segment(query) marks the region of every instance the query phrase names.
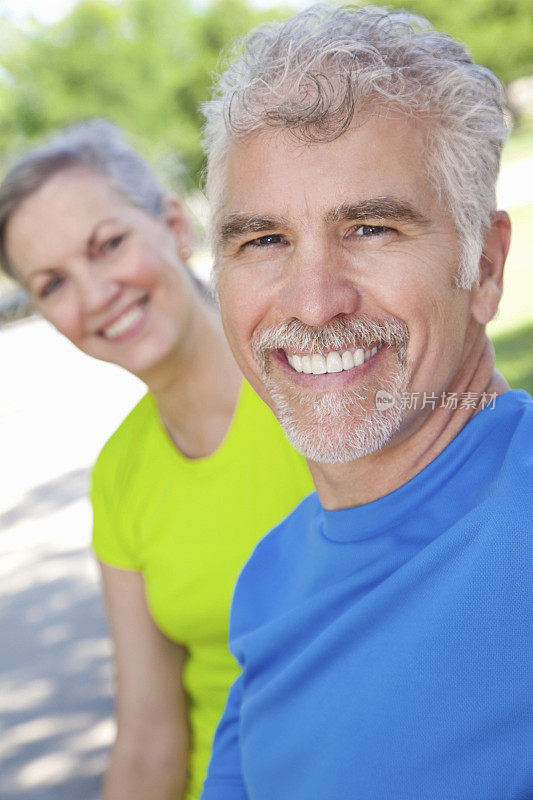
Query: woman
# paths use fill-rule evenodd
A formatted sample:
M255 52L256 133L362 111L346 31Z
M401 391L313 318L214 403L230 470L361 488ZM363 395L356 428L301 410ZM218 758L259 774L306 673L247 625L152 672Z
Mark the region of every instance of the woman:
M66 130L47 145L26 155L9 173L0 188L0 255L4 267L27 288L37 309L81 350L95 357L118 364L142 379L150 390L105 445L93 472L94 548L99 559L116 658L118 732L103 790L104 800L164 800L198 797L214 728L236 667L226 648L228 608L234 579L255 542L313 488L303 459L290 448L272 415L242 379L224 338L217 311L186 266L193 240L189 222L176 199L164 195L149 168L108 122L92 121Z

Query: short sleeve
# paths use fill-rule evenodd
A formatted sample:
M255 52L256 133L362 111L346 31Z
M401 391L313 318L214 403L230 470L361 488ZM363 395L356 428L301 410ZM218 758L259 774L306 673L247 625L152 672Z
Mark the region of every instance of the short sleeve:
M93 514L92 548L98 559L111 566L138 571L140 567L138 555L132 541L133 532L131 524L128 527L127 500L124 496L125 489L119 483L119 466L116 459L106 446L100 455L92 471L90 489L90 496Z
M231 686L224 711L216 730L213 742L211 756L203 789L200 800L249 800L243 781L241 767L241 757L239 737L239 721L242 698L242 677L238 677Z

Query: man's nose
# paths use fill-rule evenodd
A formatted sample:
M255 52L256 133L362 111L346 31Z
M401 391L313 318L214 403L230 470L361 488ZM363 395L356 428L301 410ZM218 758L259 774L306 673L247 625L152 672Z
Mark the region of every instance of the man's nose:
M357 312L360 304L360 295L356 281L350 275L342 263L342 256L335 254L334 249L326 246L302 248L293 254L282 293L283 312L286 317L296 318L310 327L321 327L336 316L351 315Z

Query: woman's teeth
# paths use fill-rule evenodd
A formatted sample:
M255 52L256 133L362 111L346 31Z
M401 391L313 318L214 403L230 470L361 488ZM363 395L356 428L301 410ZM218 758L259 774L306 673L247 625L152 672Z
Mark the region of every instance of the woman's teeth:
M288 363L298 372L317 374L335 373L352 369L355 366L360 366L371 358L381 349L383 345L379 345L367 350L360 348L353 351L347 350L341 353L336 351L330 352L325 355L320 354L306 355L301 356L296 354L287 356Z
M142 306L138 305L121 315L120 318L108 326L102 329L102 333L105 338L112 340L128 332L129 330L134 328L141 319L144 313L144 303Z

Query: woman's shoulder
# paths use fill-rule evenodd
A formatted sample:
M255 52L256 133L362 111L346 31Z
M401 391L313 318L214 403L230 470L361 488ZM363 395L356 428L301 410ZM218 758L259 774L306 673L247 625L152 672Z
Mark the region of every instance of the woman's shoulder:
M246 440L251 436L256 442L260 441L264 444L283 442L287 442L285 434L273 412L255 391L246 380L243 380L240 394L235 413L235 426Z
M115 469L123 462L129 461L131 448L138 450L142 440L152 436L157 429L158 418L156 405L153 396L148 392L141 399L120 424L104 445L98 457L93 472L100 473L104 472L109 468Z

